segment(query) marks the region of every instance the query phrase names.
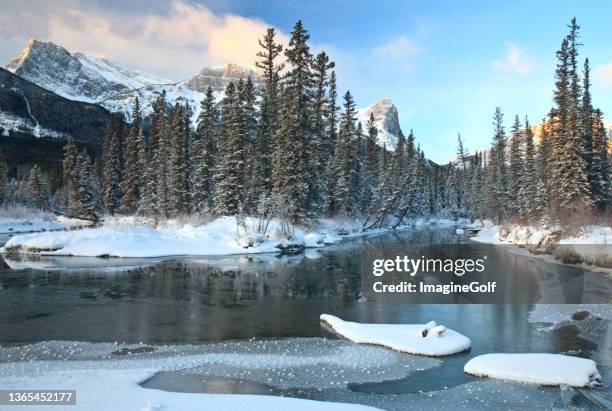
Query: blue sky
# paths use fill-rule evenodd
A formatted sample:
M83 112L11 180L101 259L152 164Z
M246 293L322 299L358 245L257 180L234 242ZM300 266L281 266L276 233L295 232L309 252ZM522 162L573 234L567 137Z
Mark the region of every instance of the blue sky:
M474 1L314 1L212 0L208 1L140 2L62 0L52 8L41 7L42 2L24 1L17 6L6 0L0 0L6 18L20 18L21 25L0 29L0 57L5 61L19 52L24 37L38 37L55 41L71 49L104 55L121 64L179 80L208 63L219 64L230 58L244 64L252 60L252 44L265 25L273 25L287 36L297 18L303 20L316 50L325 49L336 62L340 90L351 89L359 106L366 106L383 97L391 98L399 109L401 127L406 131L412 128L427 155L435 161L447 161L453 156L457 132L461 133L469 150L487 147L491 137L491 115L497 104L504 109L508 127L514 114L528 115L533 123L539 121L551 107L555 54L572 16L576 16L582 28L581 58L589 56L592 68L594 103L606 113L612 112L612 27L610 20L612 2L526 1L500 2ZM84 27L110 31L112 35L87 38L79 33ZM35 24L22 23L28 9L39 21ZM140 27L149 27L147 36L136 35ZM174 24L175 30L163 32Z

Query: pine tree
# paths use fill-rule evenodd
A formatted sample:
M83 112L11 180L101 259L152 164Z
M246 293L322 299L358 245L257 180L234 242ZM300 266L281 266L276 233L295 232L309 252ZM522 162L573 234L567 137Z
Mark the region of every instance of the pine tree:
M84 149L78 156L77 163L73 177L73 181L75 184L77 195L77 200L73 211L80 217L92 219L97 221L98 218L95 212L96 204L95 184L93 178L93 173L91 161L89 156Z
M308 158L307 151L308 141L312 136L311 120L312 116L313 85L311 67L312 57L308 43L309 35L299 20L294 26L288 46L284 51L289 67L284 79L282 122L277 132L277 146L275 150L280 152L273 155L273 176L275 193L282 198L288 209L291 220L295 222L306 214L311 190L309 185L310 177L308 171Z
M597 177L594 173L593 162L593 153L594 149L593 144L594 120L593 121L594 111L591 100L590 85L590 74L589 61L587 57L584 62L583 75L583 85L582 104L580 108L581 131L583 143L582 153L589 181L589 187L593 201L595 200L593 190L596 190L596 181Z
M44 181L39 168L36 163L30 170L27 182L28 186L28 194L34 206L41 209L46 209L48 206L48 194L46 184Z
M356 134L355 124L356 118L355 104L351 94L348 90L344 96L343 112L341 113L339 131L334 152L334 158L332 168L332 173L334 177L333 188L333 196L329 205L329 210L332 215L343 214L349 214L353 212L352 193L352 182L354 169L352 165L352 160L354 156L353 145L353 141Z
M578 26L574 17L570 25L570 32L563 41L560 49L557 53L558 62L556 72L555 108L553 110L553 114L556 118L554 153L555 167L558 177L554 186L554 193L556 206L567 213L590 207L591 203L587 167L584 157L584 143L582 132L580 110L580 87L577 69Z
M241 195L241 200L245 213L252 213L256 209L259 198L258 188L263 184L255 179L256 163L258 159L256 148L257 146L257 128L258 124L257 113L255 106L255 89L250 76L245 82L240 81L238 89L238 99L240 143L242 146L242 158L241 183L245 190Z
M254 178L259 187L258 191L266 198L270 197L272 186L272 151L281 144L274 139L279 136L276 132L279 126L279 116L280 92L279 88L280 74L284 67L283 63L275 63L282 52L283 48L281 44L276 43L276 31L272 28L268 28L265 37L259 40L259 44L262 50L257 53L258 60L255 65L264 72L265 86L260 111L260 119L255 146L259 156L255 165Z
M600 211L606 211L610 201L610 166L608 150L608 138L603 121L603 115L601 111L597 109L594 114L594 125L592 145L592 159L591 182L593 200Z
M8 168L9 170L8 164L6 158L0 150L0 204L5 203L7 198L8 194Z
M338 112L337 99L336 76L334 71L332 70L329 78L328 87L328 93L326 113L326 130L327 136L324 140L327 147L323 149L329 151L327 163L325 166L325 180L327 181L327 185L324 200L328 210L326 211L331 212L329 207L333 200L335 194L333 191L333 174L334 152L337 142L337 118Z
M76 171L78 164L78 152L73 139L69 138L66 143L63 150L64 154L63 159L63 182L67 199L67 207L69 211L74 211L78 206L79 199L78 194L78 188L76 184L77 178Z
M308 202L311 209L316 213L320 213L323 208L327 190L325 177L329 160L333 150L330 139L330 135L327 130L326 123L328 117L327 113L329 105L327 99L327 89L329 82L329 78L328 71L335 67L335 63L331 61L325 52L320 52L313 61L312 65L314 88L314 106L312 116L312 135L308 142L308 160L309 173L312 179Z
M169 168L168 203L168 207L169 214L174 216L184 214L189 212L189 198L187 149L189 138L189 127L186 123L185 107L176 103L170 115L168 133L169 146L168 148L170 164Z
M159 198L160 185L164 182L165 176L164 169L166 156L159 154L165 138L166 123L165 113L166 103L165 99L166 95L163 90L154 103L151 124L149 128L149 139L145 151L145 166L143 187L139 210L140 213L151 216L155 216L163 214L162 206Z
M534 145L534 137L528 120L526 116L525 121L524 137L525 139L524 163L523 171L521 175L521 180L519 194L519 215L524 218L532 217L536 211L534 204L534 200L537 195L537 181Z
M470 168L470 198L470 210L473 217L478 218L482 220L484 218L485 210L484 181L484 171L482 161L482 154L476 152L474 156L474 161Z
M213 209L213 195L214 183L213 185L215 147L217 138L216 134L218 123L215 107L215 103L212 88L208 87L205 97L202 101L195 136L194 151L195 149L194 162L194 209L200 212Z
M503 122L503 113L500 107L496 107L493 119L494 134L490 156L490 162L488 166L488 180L487 184L488 190L488 200L489 208L499 224L503 218L507 213L507 206L509 198L508 191L508 180L506 164L506 137Z
M521 155L521 148L522 130L520 121L518 115L516 115L514 121L511 131L509 154L509 166L510 188L510 202L509 206L511 214L515 215L519 208L519 194L521 189L522 173L523 167Z
M230 83L226 88L225 92L225 96L222 102L222 114L220 128L220 140L217 163L215 169L214 179L215 183L215 200L216 198L215 211L216 215L236 215L241 205L240 202L243 189L241 182L240 170L242 169L242 149L240 137L240 130L237 92L234 84Z
M144 186L145 158L144 138L142 127L142 117L138 98L136 97L132 113L132 122L129 127L129 132L124 156L125 162L121 187L121 212L128 215L135 213L140 205L142 190Z
M361 205L360 210L362 213L366 213L370 206L374 192L378 184L378 161L376 140L378 132L373 114L371 112L366 127L367 135L365 143L364 155L362 171L362 184Z
M553 165L553 145L549 131L549 124L543 119L540 139L540 143L538 147L537 159L538 167L538 197L537 208L540 213L549 207L552 194L551 180L552 172L551 168Z

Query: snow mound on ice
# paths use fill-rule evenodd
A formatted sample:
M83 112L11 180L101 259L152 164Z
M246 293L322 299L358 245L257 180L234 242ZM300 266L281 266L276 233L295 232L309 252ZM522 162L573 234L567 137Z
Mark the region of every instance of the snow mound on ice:
M517 354L501 354L497 353L481 355L471 359L464 367L464 372L473 375L483 377L489 377L497 379L555 386L561 384L565 384L576 387L581 387L589 385L599 385L601 377L593 360L556 354L537 353Z
M451 329L445 329L441 334L432 331L436 326L434 322L426 324L365 324L345 321L332 315L322 314L320 320L330 326L335 332L356 343L380 345L402 352L430 356L440 356L449 355L464 351L470 348L471 342L469 338ZM424 329L432 330L423 337L422 333Z

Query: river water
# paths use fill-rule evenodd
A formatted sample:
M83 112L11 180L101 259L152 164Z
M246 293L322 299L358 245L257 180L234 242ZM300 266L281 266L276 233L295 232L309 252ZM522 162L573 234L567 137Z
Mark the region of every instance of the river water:
M207 258L138 259L46 258L23 260L6 257L0 264L0 347L25 347L31 343L53 340L140 346L135 355L148 356L160 346L197 346L199 350L217 350L220 342L232 343L224 349L237 354L270 349L266 341L277 343L276 350L326 350L326 344L340 344L339 337L320 326L319 315L327 312L352 321L380 323L424 323L434 320L471 338L472 350L424 364L416 371L387 379L348 378L341 388L281 384L273 373L264 380L221 366L160 373L143 385L148 388L187 392L254 393L362 403L389 409L441 408L479 393L483 410L504 406L520 409L548 408L559 401L559 388L547 388L476 379L462 373L464 362L477 355L492 352L556 352L596 359L608 390L612 363L612 327L595 312L581 313L554 327L529 317L537 307L555 307L547 304L594 304L599 312L611 312L612 280L611 276L514 253L507 247L473 243L467 237L455 235L453 228L423 228L387 235L361 238L294 256L260 255ZM402 273L372 277L372 259L398 255L486 258L486 271L458 276L447 273L424 273L411 279ZM460 284L496 282L496 293L406 294L381 294L372 292L373 281L392 283L404 279L432 284L453 281ZM299 376L312 370L292 366L290 374ZM407 360L415 356L394 354ZM419 356L415 361L432 361Z

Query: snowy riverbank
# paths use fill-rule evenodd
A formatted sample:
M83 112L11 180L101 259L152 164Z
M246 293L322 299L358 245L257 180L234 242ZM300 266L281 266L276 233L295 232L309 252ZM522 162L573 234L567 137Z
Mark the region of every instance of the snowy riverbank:
M132 217L108 218L101 227L63 232L49 232L35 233L16 236L7 241L2 251L6 253L71 256L142 257L151 257L181 255L204 255L208 256L293 251L321 247L339 242L344 238L384 233L390 229L375 229L362 232L360 223L352 220L319 220L310 226L299 226L291 227L289 232L278 220L272 220L265 230L258 229L260 221L253 218L246 218L243 224L239 224L235 217L222 217L208 223L197 225L171 220L156 226L152 220ZM436 224L454 224L448 220L419 220L398 228L405 229L413 225Z
M564 236L561 229L557 227L547 228L540 228L532 226L510 225L504 226L487 224L477 235L471 238L472 241L495 244L514 244L525 248L536 255L549 255L566 264L584 264L607 268L612 267L612 227L606 226L586 226L578 235Z
M90 221L76 219L59 216L49 212L23 206L2 206L0 209L0 235L27 233L46 231L55 231L86 226L92 224Z

